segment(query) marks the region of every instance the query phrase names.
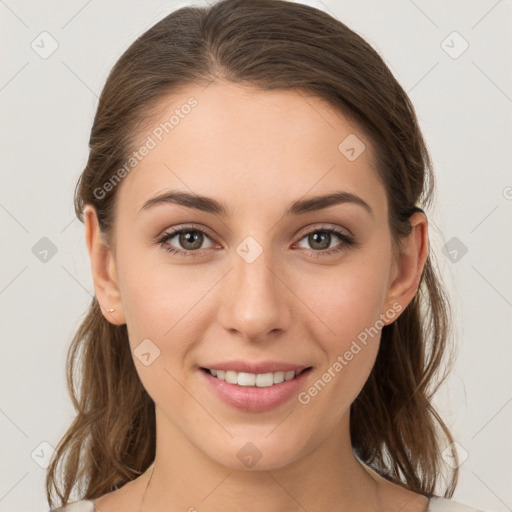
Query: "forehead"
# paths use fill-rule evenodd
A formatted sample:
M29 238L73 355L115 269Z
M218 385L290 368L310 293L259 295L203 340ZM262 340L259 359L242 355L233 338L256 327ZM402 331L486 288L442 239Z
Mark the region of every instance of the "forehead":
M361 196L378 209L385 208L385 193L376 171L372 147L365 134L337 110L321 99L301 92L282 90L266 91L218 80L208 86L191 86L167 97L159 103L139 134L134 150L144 154L126 177L121 182L118 201L135 215L150 197L167 189L176 189L213 197L242 207L251 204L260 208L277 204L288 203L302 196L322 194L341 189Z

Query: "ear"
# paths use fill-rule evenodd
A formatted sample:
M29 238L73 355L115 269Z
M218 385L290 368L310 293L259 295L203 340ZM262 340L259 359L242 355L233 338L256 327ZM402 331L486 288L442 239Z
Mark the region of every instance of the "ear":
M388 309L392 304L399 303L401 306L400 312L403 312L414 297L418 289L422 272L427 258L429 245L428 238L428 222L426 216L420 212L416 212L409 219L412 229L409 235L400 241L400 253L394 261L390 275L390 282L386 299ZM396 320L399 314L391 321L386 323L386 325Z
M84 218L86 241L89 254L96 296L103 315L109 322L115 325L122 325L126 323L122 305L120 292L117 283L117 276L114 256L102 240L95 208L91 205L87 204L84 209ZM115 309L109 313L108 309Z

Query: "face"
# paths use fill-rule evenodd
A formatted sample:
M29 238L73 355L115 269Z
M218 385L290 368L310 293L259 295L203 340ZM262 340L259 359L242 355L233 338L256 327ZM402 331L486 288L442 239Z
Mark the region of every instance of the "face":
M139 146L154 146L118 186L114 242L107 279L101 287L96 277L98 301L117 310L105 316L113 323L127 324L135 366L157 409L157 429L182 438L218 463L235 468L243 467L243 451L263 454L258 469L284 466L319 446L348 413L350 406L362 388L375 361L382 326L395 320L413 295L422 262L406 275L392 255L385 188L377 176L372 148L365 134L320 99L288 91L262 91L218 81L206 88L192 86L166 100L141 136ZM315 205L309 199L342 192L348 200ZM250 387L223 381L203 369L230 370L227 379L237 378ZM172 191L191 195L186 206L175 199L153 200ZM295 369L304 372L279 384L281 379ZM172 129L161 129L175 113ZM211 198L200 203L198 196ZM300 200L303 207L291 207Z

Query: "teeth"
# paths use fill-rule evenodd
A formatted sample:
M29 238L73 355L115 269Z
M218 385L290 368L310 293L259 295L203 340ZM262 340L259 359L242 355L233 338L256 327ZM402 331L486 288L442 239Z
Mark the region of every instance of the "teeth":
M269 387L292 379L302 371L280 371L271 373L257 374L242 372L228 371L212 369L208 369L209 373L213 376L232 384L237 384L240 386L246 386Z

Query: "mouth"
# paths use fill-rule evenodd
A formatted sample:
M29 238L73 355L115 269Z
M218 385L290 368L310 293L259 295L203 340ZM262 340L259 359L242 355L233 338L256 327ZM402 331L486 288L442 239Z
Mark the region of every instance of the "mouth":
M224 370L209 368L202 368L200 369L218 380L224 381L230 384L234 384L243 387L272 387L294 379L303 373L312 369L312 366L300 370L282 371L263 373L258 374L245 372L239 372L231 370Z
M203 378L206 389L227 405L245 412L258 413L267 412L291 402L292 398L297 396L301 389L307 385L308 376L313 372L313 367L297 367L293 370L289 368L279 370L279 368L287 365L268 365L264 366L274 366L277 371L261 373L253 373L222 369L198 367L199 373ZM229 365L236 368L234 364Z

